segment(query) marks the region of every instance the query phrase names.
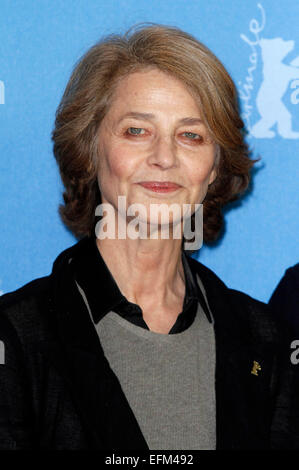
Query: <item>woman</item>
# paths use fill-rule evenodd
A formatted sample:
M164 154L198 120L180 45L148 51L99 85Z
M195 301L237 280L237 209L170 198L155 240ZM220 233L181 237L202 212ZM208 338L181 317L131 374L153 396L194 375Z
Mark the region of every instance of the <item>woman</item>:
M65 188L64 203L60 208L61 218L80 241L56 257L51 275L35 280L1 299L1 338L5 346L5 364L1 366L1 416L0 439L2 448L83 449L240 449L269 448L285 438L277 427L270 433L278 390L277 359L278 335L266 305L226 286L213 272L186 254L184 249L186 217L177 211L169 214L168 222L154 219L150 211L155 204L164 204L164 211L173 204L190 207L194 227L196 204L203 204L203 237L206 242L216 239L222 227L222 207L239 196L247 188L252 161L243 138L243 123L239 115L235 86L224 67L208 49L191 36L176 28L153 25L119 36L111 36L93 46L76 65L58 108L53 132L54 152ZM118 236L118 229L122 223L128 230L134 213L127 210L137 203L142 209L138 214L139 236ZM107 225L116 224L115 237L103 237L103 217L99 207L105 207L109 213ZM175 227L179 229L180 237L172 237ZM125 205L120 204L119 196L124 197ZM171 236L163 237L169 227Z

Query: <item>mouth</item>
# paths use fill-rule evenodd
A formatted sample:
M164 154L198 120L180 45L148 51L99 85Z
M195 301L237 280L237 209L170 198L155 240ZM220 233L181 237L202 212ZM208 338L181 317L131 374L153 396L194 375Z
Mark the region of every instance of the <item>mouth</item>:
M181 186L175 183L171 182L160 182L151 181L149 182L143 182L137 183L140 185L146 189L147 189L154 192L162 193L166 193L173 192L178 190L182 187Z

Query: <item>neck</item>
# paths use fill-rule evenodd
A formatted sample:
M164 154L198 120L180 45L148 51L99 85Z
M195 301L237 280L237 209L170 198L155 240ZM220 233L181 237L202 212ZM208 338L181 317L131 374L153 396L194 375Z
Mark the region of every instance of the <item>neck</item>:
M167 308L174 304L184 297L185 287L184 271L182 261L182 240L178 239L139 239L133 240L128 238L124 239L98 239L97 237L96 242L101 255L114 278L123 295L130 301L139 305L146 305L153 304L158 308Z

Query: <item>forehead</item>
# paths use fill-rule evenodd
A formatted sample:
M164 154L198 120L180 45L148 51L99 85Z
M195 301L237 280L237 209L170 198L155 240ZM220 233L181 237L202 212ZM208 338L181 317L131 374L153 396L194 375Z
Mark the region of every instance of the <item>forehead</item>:
M181 80L156 68L152 69L133 72L120 79L115 88L110 105L115 111L122 112L127 108L131 109L133 105L142 108L146 107L149 110L159 110L163 111L164 108L170 112L176 112L187 110L199 116L200 112L199 107L199 103Z

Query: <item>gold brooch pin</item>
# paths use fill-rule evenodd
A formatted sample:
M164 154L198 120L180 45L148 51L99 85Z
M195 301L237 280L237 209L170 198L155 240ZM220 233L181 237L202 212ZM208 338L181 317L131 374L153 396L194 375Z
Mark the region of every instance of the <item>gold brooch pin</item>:
M258 371L262 370L261 369L261 368L260 364L257 361L253 361L253 366L251 371L251 375L252 374L257 376L258 375Z

